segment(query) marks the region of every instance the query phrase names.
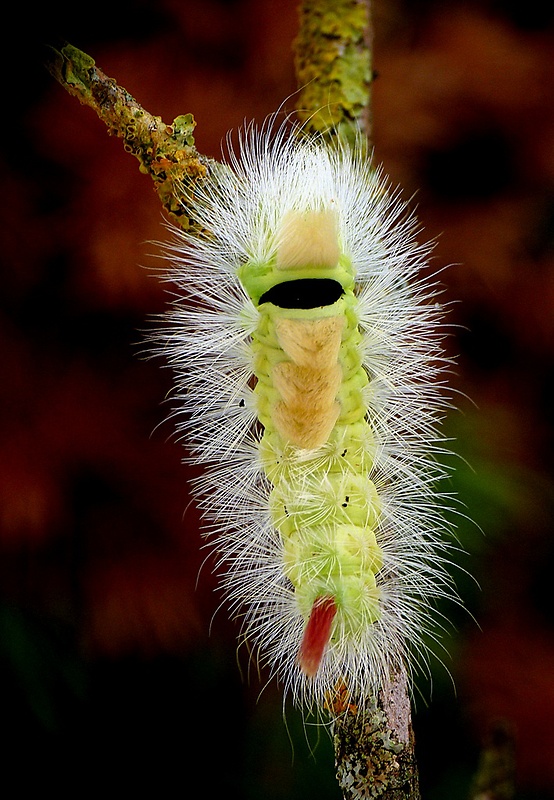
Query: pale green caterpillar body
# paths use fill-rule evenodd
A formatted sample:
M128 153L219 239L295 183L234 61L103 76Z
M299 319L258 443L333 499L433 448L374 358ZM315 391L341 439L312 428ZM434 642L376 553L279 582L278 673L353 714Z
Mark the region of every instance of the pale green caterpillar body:
M416 243L416 221L368 160L362 138L355 148L327 144L320 138L269 125L259 130L252 126L242 133L239 151L218 174L217 188L199 189L193 200L197 217L208 233L200 238L177 233L170 278L186 293L167 314L169 324L161 333L161 348L177 372L176 417L205 473L196 486L230 608L242 621L244 635L298 703L320 707L342 686L358 704L379 689L394 670L425 656L424 639L434 635L433 602L454 593L445 566L445 529L435 484L444 472L435 457L444 449L436 427L447 404L439 377L449 363L442 350L444 331L434 285L421 277L431 246Z

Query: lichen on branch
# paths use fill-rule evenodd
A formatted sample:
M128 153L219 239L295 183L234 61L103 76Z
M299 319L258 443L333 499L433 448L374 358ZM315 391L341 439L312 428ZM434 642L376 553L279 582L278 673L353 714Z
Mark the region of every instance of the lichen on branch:
M164 123L161 118L146 111L128 92L100 70L91 57L70 44L66 45L59 50L51 49L47 65L50 72L68 92L93 109L107 126L109 133L122 139L126 150L138 159L141 171L151 176L163 206L175 222L184 229L194 231L198 229L193 209L189 203L194 197L194 189L197 182L207 180L214 166L211 161L197 152L193 134L196 123L192 114L179 115L171 124Z
M299 119L305 122L309 128L332 137L336 136L350 142L354 140L356 129L360 127L369 139L371 135L371 122L370 103L372 75L371 58L371 31L370 0L302 0L299 6L299 32L294 44L297 81L300 89L297 105Z
M361 710L338 686L336 695L329 699L329 709L334 720L333 729L336 775L345 800L357 800L373 797L383 800L420 800L419 777L415 754L415 742L411 719L411 709L406 671L404 667L390 677L390 682L375 696L367 697L365 707Z

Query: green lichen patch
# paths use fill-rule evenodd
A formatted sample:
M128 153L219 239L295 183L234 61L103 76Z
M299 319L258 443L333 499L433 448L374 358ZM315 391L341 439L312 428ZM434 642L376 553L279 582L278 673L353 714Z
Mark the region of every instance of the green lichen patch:
M370 97L371 75L371 53L367 42L369 23L368 4L359 0L304 0L300 6L300 29L295 44L295 60L298 83L301 88L297 105L299 117L312 129L331 138L336 136L353 143L357 127L365 128L367 133Z

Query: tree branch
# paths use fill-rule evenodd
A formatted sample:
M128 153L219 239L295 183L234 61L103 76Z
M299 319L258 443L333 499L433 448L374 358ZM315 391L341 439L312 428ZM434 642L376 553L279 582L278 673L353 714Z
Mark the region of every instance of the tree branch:
M297 81L300 91L297 106L299 118L310 128L331 137L335 135L348 142L354 142L356 128L360 128L370 141L371 136L372 29L371 18L371 0L302 0L299 7L300 29L294 44Z
M193 208L185 204L183 198L193 198L195 184L208 178L214 163L199 154L195 147L193 133L196 123L192 114L179 115L170 125L165 124L160 117L151 115L123 88L99 69L91 57L67 43L60 51L51 48L47 67L51 73L69 93L94 110L106 125L110 134L123 138L124 149L139 160L141 172L151 175L163 206L174 220L184 229L197 229Z
M420 800L418 771L414 749L414 738L411 720L411 709L406 671L404 669L391 677L389 683L374 697L367 698L363 709L349 701L347 694L339 691L329 709L335 719L333 730L337 779L345 800L364 800L368 798L379 798L383 800Z

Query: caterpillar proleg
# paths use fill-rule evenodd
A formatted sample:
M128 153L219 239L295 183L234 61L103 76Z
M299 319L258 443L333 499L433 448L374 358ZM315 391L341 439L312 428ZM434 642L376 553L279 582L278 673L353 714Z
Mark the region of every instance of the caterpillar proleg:
M340 685L359 702L379 690L392 671L424 654L424 639L433 629L433 601L452 592L445 565L441 511L434 485L443 470L435 460L443 445L436 427L448 402L441 391L442 375L448 363L442 349L442 312L432 280L420 278L432 246L416 242L417 221L368 158L362 137L354 149L294 130L269 126L247 126L218 176L217 187L200 187L193 199L196 217L207 232L202 238L177 231L169 277L184 293L172 306L158 342L176 372L175 415L196 460L207 467L195 488L219 566L223 589L232 612L241 618L243 634L298 704L322 707Z

